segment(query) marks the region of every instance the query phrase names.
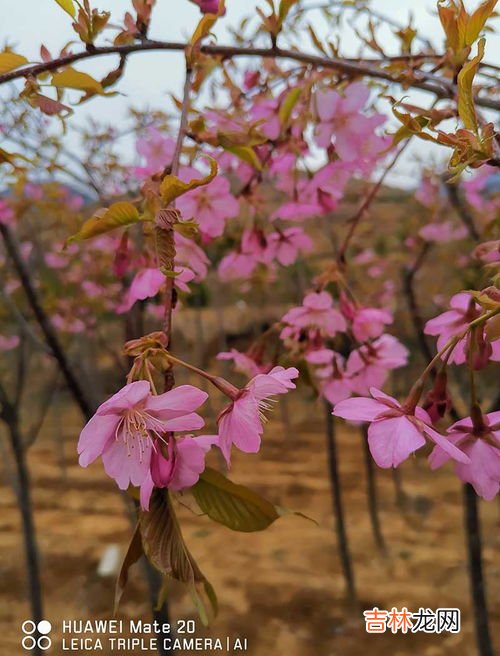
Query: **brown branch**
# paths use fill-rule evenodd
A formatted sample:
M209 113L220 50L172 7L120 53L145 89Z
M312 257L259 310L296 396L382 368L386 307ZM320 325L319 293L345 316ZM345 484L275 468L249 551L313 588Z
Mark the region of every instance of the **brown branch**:
M317 67L340 71L351 76L365 76L385 80L391 83L403 84L430 92L439 98L455 98L458 88L452 83L424 71L413 71L413 75L418 79L408 79L403 76L396 76L390 72L374 66L362 59L355 61L339 58L320 56L289 49L227 46L219 45L203 45L200 49L203 54L217 56L224 58L245 57L258 57L278 59L289 59ZM79 61L101 56L116 54L126 56L137 52L154 51L185 51L189 44L177 42L168 42L153 40L146 40L140 43L125 45L103 46L57 58L48 62L39 63L0 75L0 85L17 79L33 77L45 72L50 72ZM500 110L500 101L488 98L475 96L476 105L492 109Z
M345 258L346 252L357 228L361 220L364 216L373 201L380 190L387 175L394 166L402 153L410 142L409 138L402 147L397 151L392 159L386 167L376 183L373 186L362 202L357 211L347 222L349 227L343 242L339 249L337 257L337 261L341 266L345 266Z
M43 619L43 605L39 558L33 510L30 479L25 450L19 427L19 417L17 407L10 402L4 389L0 383L0 419L7 425L16 471L16 491L21 518L26 565L27 579L31 609L31 618L36 624ZM32 650L33 656L41 656L42 650L36 646ZM37 640L40 635L37 628L33 637Z
M422 318L414 287L414 280L416 275L422 266L427 255L430 249L430 242L425 242L422 247L413 264L404 271L403 278L403 290L406 297L411 318L414 326L420 349L425 358L428 362L432 360L433 354L427 341L424 331L424 319ZM435 377L435 370L433 369L430 374Z
M458 216L468 231L470 237L476 241L479 241L480 236L474 222L474 218L467 205L461 197L459 186L457 183L446 180L446 175L443 179L444 184L450 203L455 210Z
M15 269L34 315L44 336L45 340L57 362L68 387L80 409L86 418L90 418L94 410L93 405L87 397L69 362L65 352L51 323L41 304L27 268L21 256L16 240L9 227L0 222L0 233L4 241L5 247Z
M170 167L167 167L164 172L166 174L169 168L173 175L177 174L179 170L183 143L187 132L190 98L192 83L191 67L186 60L186 69L182 105L179 128L177 136L175 149ZM175 291L174 278L170 275L166 280L164 315L163 330L167 339L167 344L169 349L171 348L172 332L172 314L175 303ZM165 240L167 245L167 250L173 254L170 264L171 271L174 272L175 246L173 224L168 229L160 228L156 229L164 234L161 238ZM172 389L175 383L172 366L166 371L164 385L165 391ZM176 203L172 203L173 208Z

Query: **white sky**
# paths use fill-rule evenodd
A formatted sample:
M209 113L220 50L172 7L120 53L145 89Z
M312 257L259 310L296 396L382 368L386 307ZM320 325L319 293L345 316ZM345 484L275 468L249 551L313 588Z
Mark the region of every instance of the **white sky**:
M126 74L116 87L122 94L112 98L96 98L82 106L75 107L75 113L70 120L79 124L89 116L118 126L128 106L171 109L168 93L180 94L184 74L182 54L169 52L135 54L128 58ZM0 0L0 48L7 44L34 61L39 60L39 46L42 42L53 54L57 53L71 33L70 17L62 11L54 0ZM165 40L181 40L189 36L200 17L197 7L186 0L156 0L150 37ZM407 23L411 11L416 26L439 47L443 42L441 27L435 13L436 0L376 0L371 3L378 11L402 23ZM265 7L263 0L252 2L245 0L226 0L227 13L215 31L220 45L231 42L224 25L236 26L243 17L255 12L255 6ZM430 151L427 142L415 142L392 180L393 184L408 185L415 181L415 170L418 160L440 155L441 151ZM75 67L98 77L112 69L117 63L116 55L79 62ZM91 5L110 12L114 22L120 22L132 2L128 0L91 0ZM351 30L347 29L341 36L341 49L344 55L356 55L356 40ZM500 50L500 36L490 34L485 60L498 63ZM319 35L328 33L323 20L316 11L310 16ZM308 36L302 38L304 50L313 52ZM428 95L411 92L413 100L430 99ZM469 8L478 6L480 0L471 0L465 3ZM316 0L305 0L310 4L321 4ZM401 92L394 86L394 95ZM75 44L75 50L82 46Z

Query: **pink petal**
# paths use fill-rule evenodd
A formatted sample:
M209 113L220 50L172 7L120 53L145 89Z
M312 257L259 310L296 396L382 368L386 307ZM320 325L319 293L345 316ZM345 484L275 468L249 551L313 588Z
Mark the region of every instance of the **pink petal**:
M234 402L231 409L223 414L219 422L219 445L228 465L230 464L230 456L231 446L233 443L241 450L247 453L255 453L259 451L261 441L260 436L263 430L259 415L259 411L257 402L251 394L247 394Z
M86 467L96 459L105 449L109 441L113 439L120 419L119 415L114 415L104 416L94 415L87 423L80 434L77 450L80 455L79 460L80 466Z
M470 464L470 459L463 451L452 444L452 442L429 426L424 424L424 431L432 441L436 444L452 458L460 463Z
M140 503L142 510L147 511L149 510L150 497L154 488L154 484L150 473L148 472L143 482L140 487Z
M199 479L200 474L205 470L205 452L199 443L193 437L185 437L177 440L176 445L176 457L174 469L171 481L168 487L173 490L179 490L193 486Z
M155 396L151 395L148 399L146 405L146 409L151 412L156 417L161 420L168 420L192 412L198 408L205 402L208 397L207 393L191 385L182 385L162 394Z
M372 386L369 391L373 398L377 400L382 402L386 401L389 402L385 405L389 405L400 409L401 405L395 398L388 395L382 391Z
M296 378L299 374L298 370L293 367L286 369L282 367L276 367L267 374L258 374L246 387L251 391L257 401L265 399L276 394L283 394L296 387L291 381L292 378Z
M168 420L164 420L164 428L166 432L176 432L198 430L202 428L205 423L202 417L195 413L190 413Z
M135 407L147 398L151 392L150 383L143 380L130 383L125 386L109 399L102 404L98 409L96 413L98 415L120 414Z
M378 416L387 410L387 405L381 403L375 399L359 397L355 397L337 403L332 414L347 420L362 421L372 421Z
M368 429L368 440L371 453L377 465L383 468L397 467L413 453L425 444L425 438L414 425L405 416L379 420L372 423Z
M102 455L102 459L106 473L115 480L119 488L123 490L127 489L130 483L135 486L140 486L144 481L149 472L152 447L148 441L143 454L138 447L132 448L121 439L117 439L111 443Z

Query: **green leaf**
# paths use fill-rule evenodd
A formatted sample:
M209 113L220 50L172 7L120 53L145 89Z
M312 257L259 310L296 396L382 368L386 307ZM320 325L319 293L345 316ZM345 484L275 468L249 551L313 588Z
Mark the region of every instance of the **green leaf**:
M287 94L279 109L279 116L281 124L284 126L288 125L292 112L299 99L302 92L301 87L295 87Z
M191 594L197 606L202 622L208 624L210 616L217 614L217 600L212 587L207 580L187 548L184 540L167 491L155 488L150 501L150 508L148 512L141 512L139 523L144 551L148 559L162 574L173 578L188 585Z
M71 66L62 71L57 73L52 76L52 85L57 88L69 88L102 95L106 95L101 83L89 75L85 73L72 68Z
M187 220L183 220L176 223L173 225L175 231L180 233L183 236L187 238L192 239L199 233L199 223L194 219Z
M210 171L207 176L193 179L187 183L184 182L174 175L169 175L165 176L160 185L160 193L162 201L165 205L169 205L171 203L178 197L195 188L206 185L214 179L218 170L217 162L211 158L208 158L210 162Z
M16 169L20 168L16 161L19 159L28 163L32 163L32 160L23 155L19 153L12 153L7 151L0 147L0 164L5 163L9 164Z
M214 469L207 467L196 485L190 489L200 509L213 520L235 531L250 532L264 530L280 517L282 513L271 503L245 486L236 484Z
M225 150L233 154L243 161L249 164L258 171L262 171L262 165L260 160L257 154L253 148L249 146L237 145L233 144L229 145L221 145Z
M465 28L465 44L471 46L478 37L484 27L486 22L493 12L496 6L498 0L486 0L476 9L468 19Z
M281 23L285 20L289 12L293 5L297 3L298 0L281 0L279 6L279 18Z
M480 62L484 54L485 40L483 37L478 43L478 51L477 55L463 66L457 78L458 98L458 113L465 127L473 132L478 133L478 127L477 118L473 95L473 81Z
M55 0L60 7L73 18L74 18L76 13L75 8L73 2L73 0Z
M218 16L217 14L205 13L199 22L190 40L190 45L195 45L209 34L211 29L217 20Z
M108 208L102 208L96 212L89 220L84 223L82 227L78 232L67 239L68 244L75 241L81 241L101 235L120 227L126 227L139 221L140 217L137 208L127 201L121 201L113 204Z
M28 59L23 56L9 51L5 51L0 53L0 74L4 74L28 63Z
M116 614L124 591L128 580L129 571L130 567L136 563L144 553L139 525L138 523L137 525L124 558L116 583L115 591L114 610L114 614Z

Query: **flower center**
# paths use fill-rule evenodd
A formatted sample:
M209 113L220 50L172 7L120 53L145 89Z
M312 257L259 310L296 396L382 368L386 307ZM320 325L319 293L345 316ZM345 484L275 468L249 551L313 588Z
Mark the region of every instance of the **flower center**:
M161 422L146 411L135 408L129 410L124 413L117 427L115 434L115 438L122 441L126 445L128 457L135 455L142 462L146 451L150 448L156 449L154 438L165 441L162 435L165 431Z

